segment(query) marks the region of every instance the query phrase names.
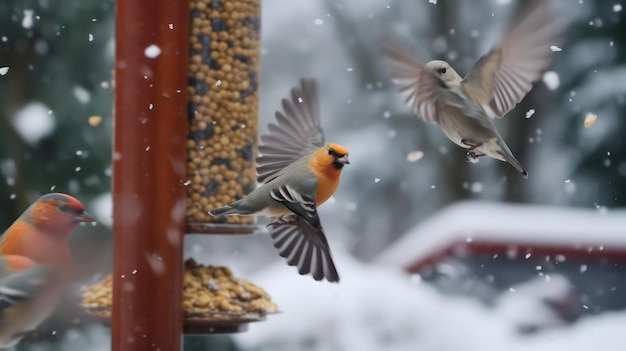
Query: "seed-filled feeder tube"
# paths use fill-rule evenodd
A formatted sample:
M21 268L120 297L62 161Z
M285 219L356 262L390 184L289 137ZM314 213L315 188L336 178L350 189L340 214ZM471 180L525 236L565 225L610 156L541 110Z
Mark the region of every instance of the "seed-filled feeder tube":
M253 217L230 216L226 217L213 217L207 211L227 205L243 197L256 187L255 159L258 125L258 110L260 67L260 0L191 0L190 5L190 52L188 80L189 107L188 111L189 129L187 144L187 226L189 232L222 234L251 233L256 228Z

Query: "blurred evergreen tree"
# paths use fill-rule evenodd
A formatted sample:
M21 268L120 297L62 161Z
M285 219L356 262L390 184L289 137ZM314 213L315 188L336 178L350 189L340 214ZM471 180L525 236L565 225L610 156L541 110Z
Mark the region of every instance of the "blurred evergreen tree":
M108 175L111 155L112 98L111 75L113 64L113 28L114 0L94 1L39 1L5 0L0 3L0 67L9 67L9 71L0 78L0 164L4 182L0 180L0 228L6 228L37 196L52 191L68 192L86 202L94 196L110 190L110 180ZM43 103L51 112L56 123L52 133L32 145L26 142L13 127L14 113L33 101ZM102 124L95 127L87 123L90 115L102 116Z
M626 22L620 5L609 2L588 2L589 10L588 16L579 17L569 30L569 41L572 45L569 59L580 69L567 72L567 78L560 88L559 101L567 108L560 111L563 116L563 129L562 147L573 149L574 169L578 179L573 179L578 185L571 202L577 205L603 207L617 207L626 205L626 121L626 38ZM599 115L596 124L588 128L583 128L583 121L588 112ZM586 58L581 55L594 53L595 60L586 63Z

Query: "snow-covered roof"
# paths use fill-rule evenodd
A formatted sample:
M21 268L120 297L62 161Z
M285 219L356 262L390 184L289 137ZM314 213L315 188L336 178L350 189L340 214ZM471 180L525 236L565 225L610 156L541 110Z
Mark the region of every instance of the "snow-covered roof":
M616 250L626 252L626 210L588 209L544 206L536 205L519 205L468 201L451 205L409 231L377 257L377 263L403 267L413 266L420 261L425 261L459 243L475 244L480 243L523 245L534 247L550 247L580 249L591 251Z

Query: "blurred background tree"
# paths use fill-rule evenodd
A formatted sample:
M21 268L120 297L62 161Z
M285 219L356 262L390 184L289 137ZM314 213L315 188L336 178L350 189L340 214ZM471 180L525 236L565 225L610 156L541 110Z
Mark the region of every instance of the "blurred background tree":
M5 228L39 195L52 191L68 192L87 203L91 198L110 190L110 176L112 109L111 75L113 66L113 25L114 1L20 1L8 0L0 3L0 67L8 67L8 72L0 78L0 132L2 136L0 146L0 167L5 181L0 183L0 224ZM36 130L42 128L41 133L30 138L14 127L18 122ZM103 117L100 126L90 126L88 120L91 115Z

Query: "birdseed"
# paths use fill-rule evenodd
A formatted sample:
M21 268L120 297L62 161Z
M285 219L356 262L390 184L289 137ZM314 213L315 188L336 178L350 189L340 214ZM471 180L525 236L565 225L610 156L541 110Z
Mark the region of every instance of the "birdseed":
M209 210L227 205L242 198L256 187L255 155L257 146L260 48L260 0L195 0L190 2L191 29L190 38L189 87L189 133L187 141L188 162L187 171L189 181L187 187L187 222L254 224L254 218L234 216L224 217L214 217L208 214Z

